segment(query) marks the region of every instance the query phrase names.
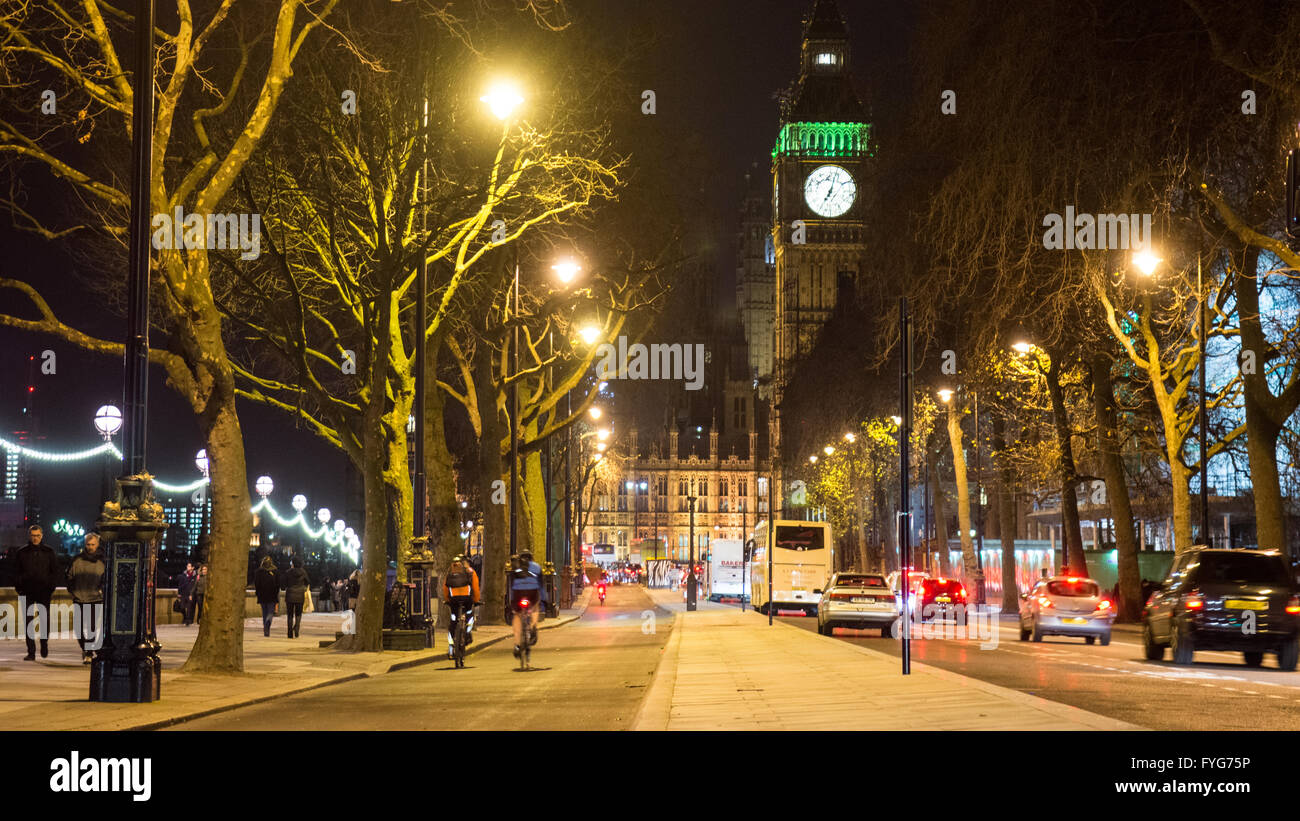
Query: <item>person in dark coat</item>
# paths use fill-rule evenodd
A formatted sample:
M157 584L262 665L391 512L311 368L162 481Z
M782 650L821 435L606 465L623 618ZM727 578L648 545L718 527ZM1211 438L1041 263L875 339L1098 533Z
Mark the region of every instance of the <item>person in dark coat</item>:
M302 559L294 555L291 568L285 575L284 581L285 597L288 621L288 638L297 638L300 633L305 597L310 585L308 574L302 566Z
M184 625L189 626L193 624L194 616L194 591L197 580L194 564L190 561L178 580L177 585L177 592L181 605Z
M269 555L263 557L261 564L255 574L254 585L257 601L261 607L264 630L264 635L269 637L275 611L279 601L280 586L275 564Z
M40 643L40 654L42 658L48 657L48 639L50 631L50 604L53 593L61 577L58 560L53 550L43 543L43 529L39 526L29 526L29 542L16 553L16 593L24 599L27 610L23 615L24 619L31 613L34 605L38 623L36 628ZM36 639L29 637L33 634L30 628L25 632L27 652L24 660L35 661Z
M194 585L192 596L192 611L195 623L201 623L201 617L203 612L208 582L208 567L205 563L199 566L198 573Z
M77 641L83 656L83 664L89 664L93 659L93 652L86 649L87 638L96 637L95 646L99 643L96 634L99 626L95 611L102 609L104 576L106 567L98 533L93 532L86 535L84 549L72 562L67 572L67 588L72 598L80 620Z
M332 583L328 576L325 576L321 585L319 599L319 604L316 608L321 612L328 612L331 610L332 588Z

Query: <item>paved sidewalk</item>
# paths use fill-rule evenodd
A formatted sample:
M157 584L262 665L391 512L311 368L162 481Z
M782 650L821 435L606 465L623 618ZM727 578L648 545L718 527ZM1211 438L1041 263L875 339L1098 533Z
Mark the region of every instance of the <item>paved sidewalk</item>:
M703 604L697 613L680 613L648 694L632 727L641 730L1110 730L1140 727L914 662L911 676L901 676L897 658L778 622L769 627L766 617L747 609Z
M319 647L321 640L333 639L341 624L342 613L305 614L299 639L287 639L285 617L276 617L270 638L262 635L261 619L246 619L244 638L245 674L231 676L180 672L197 635L197 626L161 625L157 628L163 666L161 699L151 704L109 704L89 702L89 665L83 665L75 639L51 639L49 658L23 662L25 647L23 640L0 641L0 727L12 731L152 729L219 712L349 680L380 675L446 658L445 632L438 631L433 650L371 653L347 653ZM470 653L511 637L510 626L486 625L476 627ZM541 629L557 628L578 619L586 608L586 593L569 609L560 611L560 618L543 621Z

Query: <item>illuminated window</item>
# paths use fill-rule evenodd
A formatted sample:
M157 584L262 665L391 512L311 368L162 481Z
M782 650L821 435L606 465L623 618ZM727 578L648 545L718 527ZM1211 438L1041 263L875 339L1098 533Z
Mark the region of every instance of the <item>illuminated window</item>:
M832 52L824 52L818 54L816 57L816 61L817 65L829 66L838 65L839 61L838 55Z

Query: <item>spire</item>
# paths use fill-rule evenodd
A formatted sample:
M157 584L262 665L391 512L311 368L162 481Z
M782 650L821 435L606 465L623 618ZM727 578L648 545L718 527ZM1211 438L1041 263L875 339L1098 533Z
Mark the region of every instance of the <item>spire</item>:
M847 39L848 35L847 27L836 0L815 0L813 8L809 15L805 18L805 26L804 35L805 39L821 40L828 39Z

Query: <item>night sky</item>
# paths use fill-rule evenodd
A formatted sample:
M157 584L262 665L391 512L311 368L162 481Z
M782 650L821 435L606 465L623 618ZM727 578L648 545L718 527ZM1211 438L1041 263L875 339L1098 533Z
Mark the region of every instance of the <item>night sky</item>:
M633 86L657 92L658 115L644 119L647 127L664 129L671 139L699 140L714 172L699 184L711 214L700 215L705 224L716 226L718 314L734 312L733 234L746 171L755 160L765 174L777 123L776 93L797 77L801 20L810 3L796 0L574 0L574 25L594 37L625 39L630 33L653 35L655 46L645 52L632 78ZM122 361L88 354L58 340L0 329L0 432L35 430L39 450L68 451L93 447L100 442L90 422L97 407L109 401L121 404ZM269 473L277 483L273 501L286 513L293 493L306 493L312 510L321 505L343 509L345 457L275 411L241 402L250 483L258 474ZM854 72L880 128L888 128L888 115L908 81L902 67L908 42L907 10L885 0L840 0L854 38ZM103 338L122 339L125 319L99 308L79 287L70 255L56 244L6 228L0 228L0 274L36 283L62 319ZM161 479L177 484L199 476L192 460L202 443L189 407L166 386L161 370L154 368L150 386L148 468ZM101 464L97 461L42 468L38 474L41 518L47 525L62 516L89 527L97 512ZM49 349L57 355L57 372L49 376L29 367L29 358ZM24 401L30 373L35 373L33 401ZM19 310L17 305L5 304L6 313ZM25 420L24 408L35 409Z

